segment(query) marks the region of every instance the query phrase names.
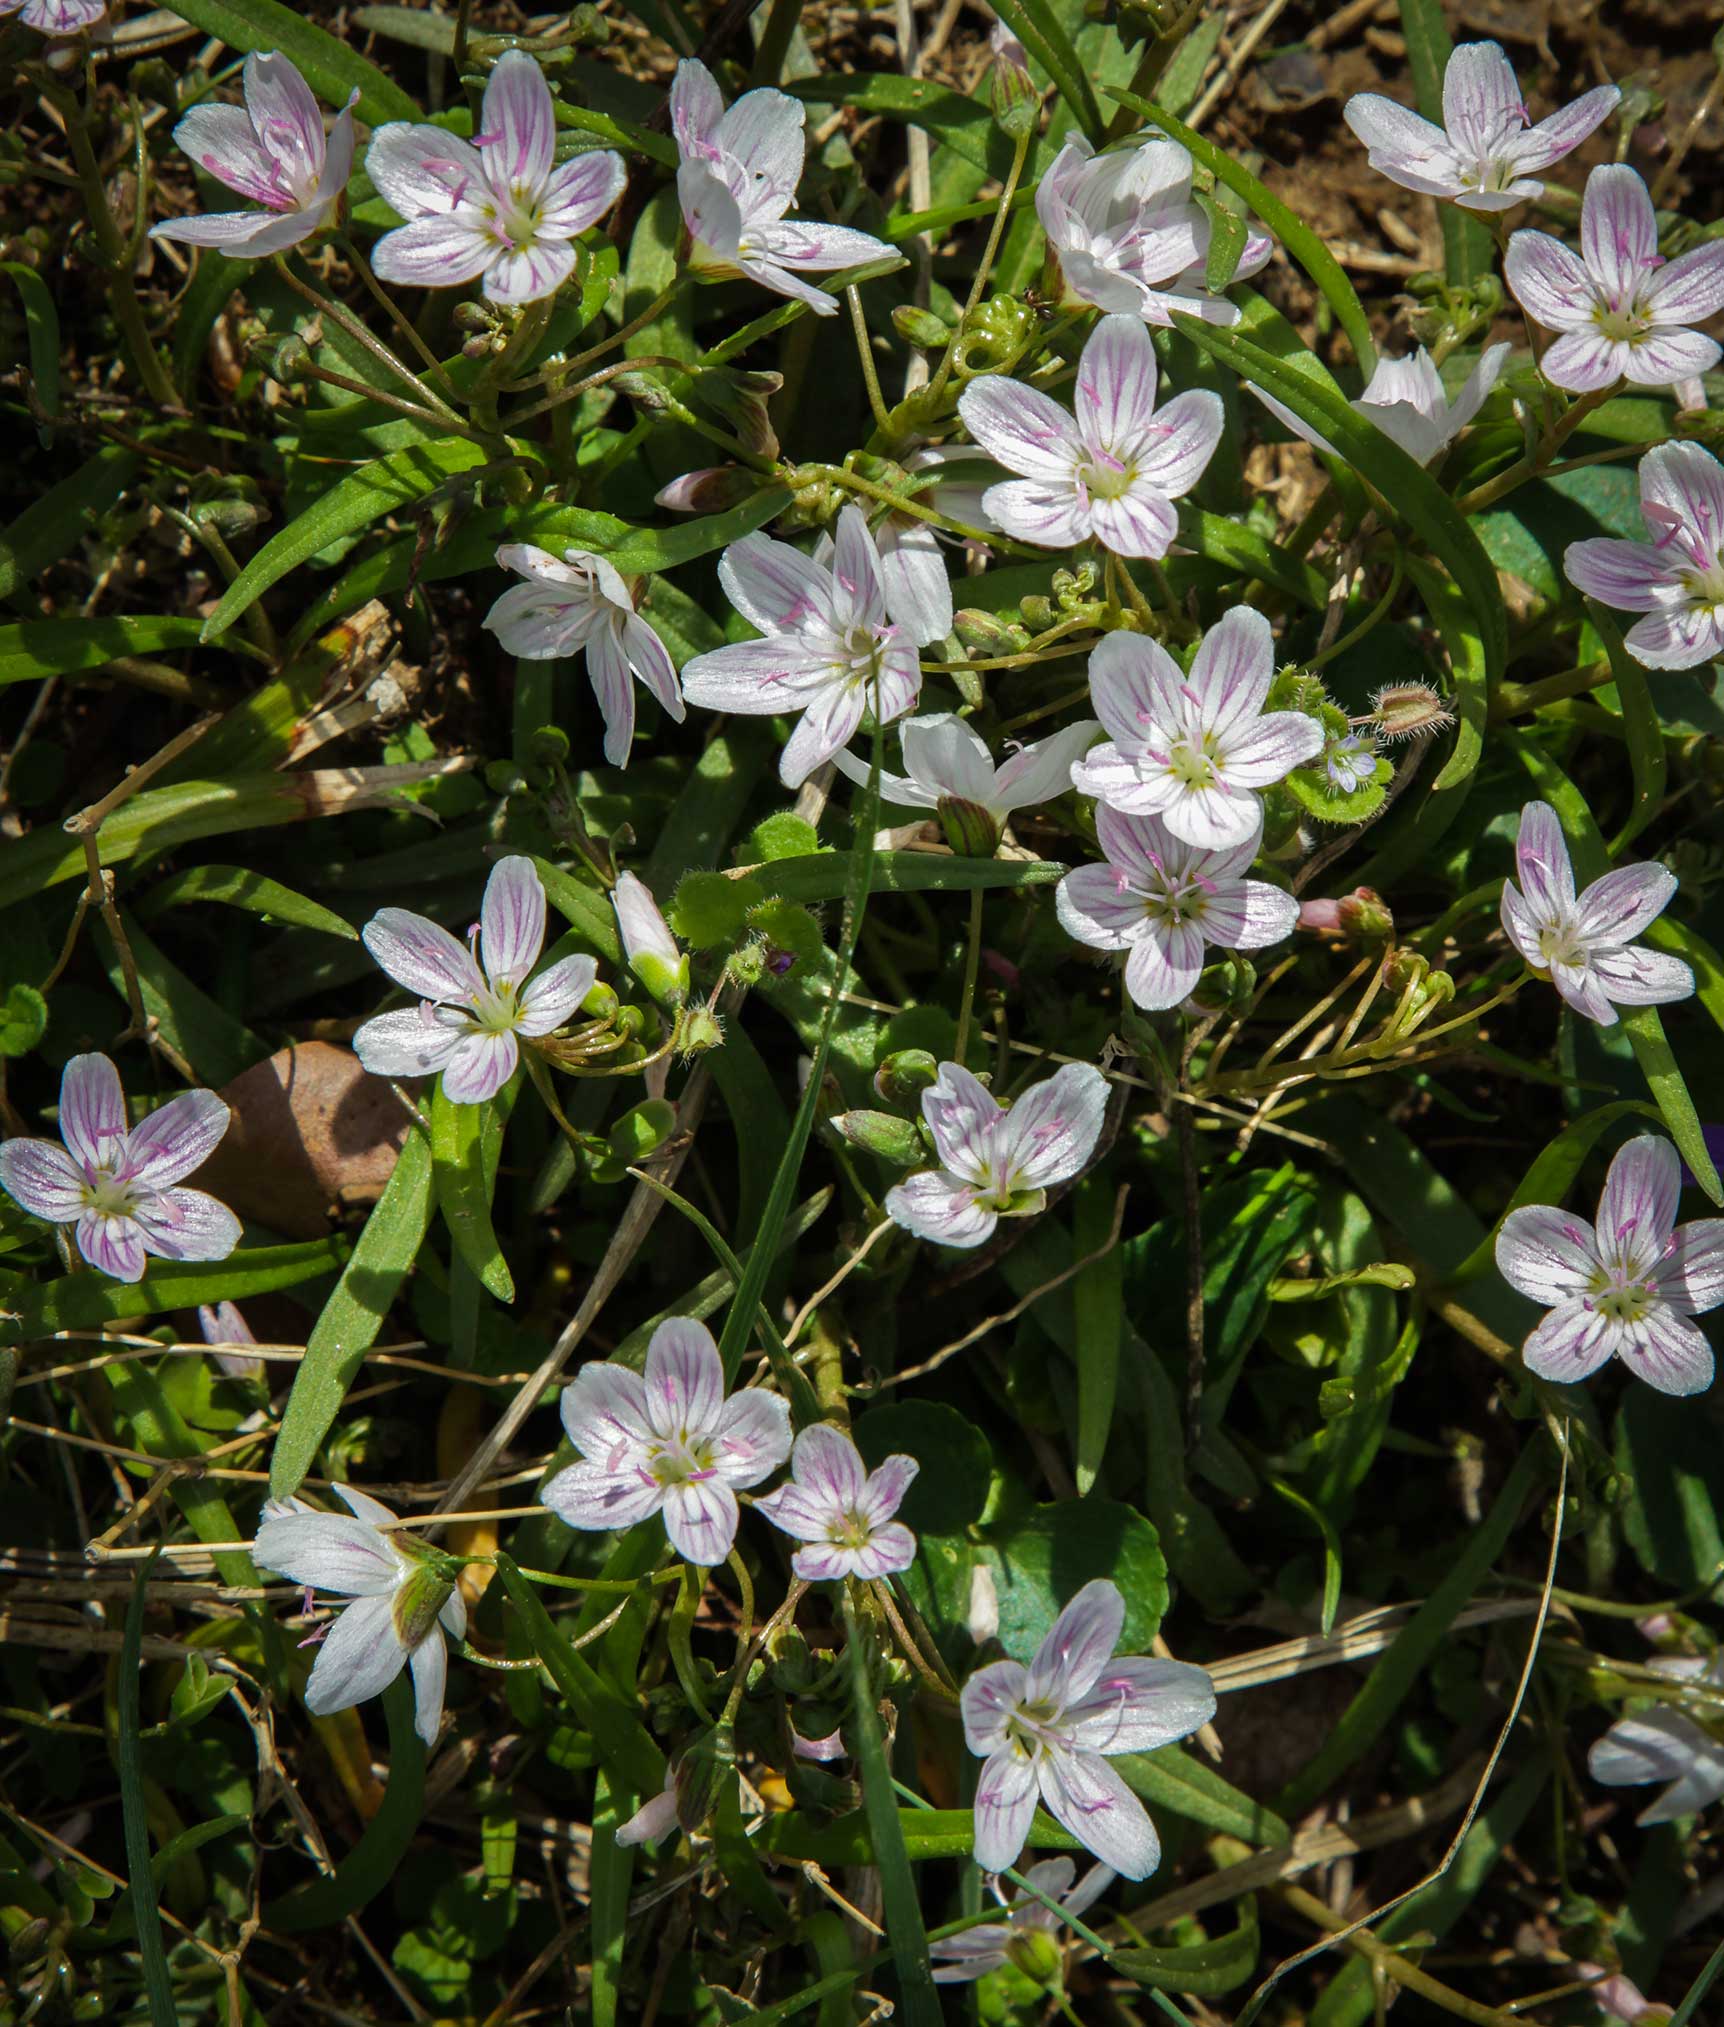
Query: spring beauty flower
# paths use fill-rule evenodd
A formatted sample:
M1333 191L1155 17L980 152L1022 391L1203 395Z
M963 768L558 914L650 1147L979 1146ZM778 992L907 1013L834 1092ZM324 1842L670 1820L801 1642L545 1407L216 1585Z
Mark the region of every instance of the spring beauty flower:
M1198 482L1220 439L1225 417L1220 396L1206 389L1183 392L1156 411L1157 368L1153 341L1145 325L1129 315L1108 315L1097 324L1081 355L1071 413L1042 390L994 373L971 381L959 399L960 414L973 440L1018 478L990 487L983 498L990 519L1008 535L1041 547L1063 549L1093 539L1122 557L1164 557L1178 532L1174 504Z
M1318 755L1325 742L1321 724L1300 712L1264 711L1274 674L1274 639L1266 617L1247 606L1234 606L1204 635L1187 674L1162 645L1144 636L1120 631L1108 634L1089 657L1091 703L1110 737L1072 766L1073 786L1124 814L1160 817L1172 835L1190 844L1217 849L1256 839L1262 824L1260 793Z
M836 541L829 566L763 535L751 535L725 549L719 568L720 583L732 604L764 637L695 655L682 670L686 700L712 710L757 715L802 714L780 757L780 779L792 789L853 739L868 710L884 725L913 708L922 684L915 639L889 607L875 544L860 510L850 505L840 511Z
M266 1362L237 1348L255 1344L256 1339L238 1307L232 1301L224 1300L215 1305L200 1305L198 1312L200 1332L206 1345L222 1348L214 1351L214 1363L228 1378L261 1379L266 1372Z
M1125 986L1134 1003L1148 1011L1161 1011L1180 1005L1198 985L1208 944L1235 951L1263 948L1292 933L1300 913L1294 897L1274 885L1244 877L1260 844L1261 822L1243 842L1215 851L1177 839L1161 818L1127 816L1104 805L1096 811L1097 838L1108 863L1077 868L1060 882L1055 896L1059 921L1073 939L1098 949L1126 951Z
M554 160L556 127L553 97L534 58L517 48L499 58L484 89L479 130L470 143L429 124L389 123L373 134L365 167L378 192L408 222L380 238L372 256L377 276L406 286L456 287L480 277L482 294L492 302L516 306L552 295L575 269L577 236L598 221L620 196L627 176L622 158L608 149L582 153L559 165Z
M712 73L697 59L680 62L670 91L671 122L680 157L676 189L689 241L688 266L696 275L713 280L744 277L776 293L804 302L823 316L837 313L837 298L801 280L797 272L839 269L894 256L894 248L854 228L786 218L805 162L804 106L784 93L768 87L747 92L727 111Z
M497 598L483 622L507 652L526 660L550 660L585 652L589 679L605 723L604 756L611 765L627 766L635 728L634 678L638 678L676 724L687 716L671 655L653 628L637 614L626 582L608 561L591 552L569 547L561 560L533 544L504 544L496 552L497 565L526 579Z
M952 713L934 713L902 721L898 735L906 774L880 773L880 795L883 801L938 814L954 851L974 856L993 856L1011 812L1051 800L1071 787L1073 767L1099 729L1093 720L1082 721L1016 751L996 768L986 743L965 720ZM837 767L849 778L866 785L870 771L868 762L850 751L835 755Z
M428 1746L435 1741L442 1714L447 1668L445 1634L459 1642L466 1636L466 1614L454 1560L405 1532L388 1527L397 1517L386 1506L347 1484L332 1487L352 1516L319 1511L298 1498L268 1501L251 1551L258 1564L308 1588L352 1597L323 1639L305 1691L306 1707L318 1717L346 1709L383 1692L407 1665L411 1670L415 1701L415 1731Z
M1462 387L1450 398L1438 370L1424 346L1404 360L1380 355L1369 384L1349 405L1386 434L1419 463L1426 466L1441 455L1474 417L1494 388L1513 350L1509 344L1501 343L1484 349ZM1331 455L1340 455L1324 437L1277 400L1253 388L1258 399L1296 436Z
M1616 86L1600 86L1533 126L1511 64L1499 44L1487 41L1456 46L1445 69L1442 127L1377 94L1355 94L1344 107L1345 121L1367 149L1370 165L1402 187L1444 198L1476 211L1502 211L1543 193L1537 175L1587 140L1621 100Z
M22 24L48 37L67 37L96 27L107 13L106 0L0 0L0 19L16 13Z
M151 237L216 248L231 256L256 258L284 251L329 225L352 171L355 142L352 107L360 95L356 88L326 138L321 109L297 67L285 55L250 53L242 70L244 109L213 100L193 107L176 125L173 136L180 149L218 181L265 208L163 220L151 227Z
M1595 1225L1551 1205L1528 1205L1507 1216L1496 1241L1497 1267L1511 1286L1551 1310L1525 1342L1522 1355L1529 1370L1546 1379L1564 1384L1586 1378L1614 1356L1659 1391L1681 1397L1703 1392L1714 1378L1714 1354L1692 1317L1724 1304L1724 1219L1710 1218L1676 1226L1682 1167L1673 1145L1654 1134L1627 1141L1610 1163Z
M1080 1174L1099 1140L1106 1111L1107 1081L1094 1065L1072 1063L1004 1107L968 1069L950 1061L941 1065L935 1083L923 1092L920 1108L940 1166L916 1172L888 1191L883 1206L893 1220L917 1236L944 1245L971 1248L990 1238L1001 1216L1033 1216L1045 1207L1047 1190Z
M1632 942L1667 906L1677 889L1677 877L1656 862L1619 867L1598 879L1577 896L1570 854L1555 810L1536 800L1522 809L1515 851L1519 887L1505 880L1501 901L1501 923L1510 941L1535 974L1549 979L1568 1006L1603 1027L1617 1023L1616 1006L1658 1005L1687 998L1695 991L1691 969L1679 959Z
M1630 1786L1665 1781L1670 1783L1635 1820L1645 1828L1697 1813L1724 1796L1724 1743L1684 1713L1664 1703L1618 1719L1589 1750L1588 1773L1601 1784ZM1699 1657L1659 1656L1647 1664L1650 1669L1673 1680L1689 1680L1724 1690L1724 1653L1706 1660Z
M1014 1864L1026 1841L1038 1799L1079 1843L1128 1880L1146 1879L1160 1862L1159 1838L1143 1806L1107 1762L1107 1756L1152 1751L1187 1736L1213 1717L1216 1705L1210 1677L1197 1666L1115 1654L1124 1622L1124 1603L1117 1585L1102 1578L1085 1585L1059 1615L1028 1668L1009 1659L986 1665L964 1683L960 1704L967 1746L986 1761L975 1792L975 1862L994 1873Z
M1580 255L1549 234L1524 228L1511 236L1503 267L1507 285L1535 323L1560 334L1537 362L1546 380L1573 392L1602 391L1622 379L1641 386L1667 386L1703 373L1719 361L1719 342L1692 328L1724 309L1724 241L1707 242L1669 262L1658 254L1656 214L1645 181L1623 164L1593 169L1583 192Z
M1238 321L1238 307L1204 286L1212 223L1192 197L1193 163L1186 149L1170 139L1152 137L1097 155L1085 137L1073 133L1036 188L1035 206L1058 278L1050 292L1065 308L1091 306L1168 328L1176 311L1224 325ZM1241 281L1259 272L1271 256L1272 242L1262 232L1250 231L1234 278Z
M647 885L634 874L626 871L619 876L611 897L627 964L657 1001L678 1005L687 997L690 977L689 955L680 950Z
M910 1529L893 1518L920 1467L913 1457L895 1453L869 1473L851 1437L827 1424L814 1424L797 1434L791 1458L792 1480L754 1503L761 1515L805 1545L792 1554L795 1575L811 1583L849 1577L868 1582L908 1568L916 1557L916 1540Z
M1697 443L1674 441L1646 453L1638 468L1641 512L1651 538L1648 543L1610 537L1589 538L1569 544L1564 553L1564 574L1586 595L1616 609L1644 614L1625 633L1626 647L1645 667L1661 669L1688 669L1724 656L1724 465Z
M997 1877L988 1884L1006 1919L980 1924L930 1944L929 1953L941 1966L932 1972L935 1983L952 1983L973 1981L1010 1964L1038 1980L1059 1958L1054 1939L1060 1927L1060 1914L1031 1892L1017 1891L1008 1898ZM1058 1903L1061 1913L1080 1918L1118 1877L1110 1866L1095 1864L1075 1886L1076 1868L1071 1859L1064 1857L1037 1862L1023 1874L1027 1882Z
M620 1531L660 1512L672 1547L686 1561L707 1569L723 1562L733 1546L740 1513L734 1490L759 1484L791 1454L789 1407L777 1396L754 1387L725 1398L723 1368L711 1333L700 1323L675 1318L658 1326L649 1342L643 1375L614 1362L586 1364L561 1397L564 1428L582 1459L547 1480L540 1497L570 1528Z
M544 944L546 915L543 885L530 858L511 856L498 861L487 881L479 923L469 931L466 946L435 922L408 910L389 907L376 913L361 934L367 948L393 982L422 997L420 1006L379 1015L362 1025L352 1040L365 1069L388 1078L442 1075L445 1095L458 1104L490 1100L514 1074L519 1058L518 1038L544 1037L567 1022L593 987L597 963L587 954L564 958L528 982Z
M111 1059L92 1052L70 1058L62 1074L58 1118L62 1142L20 1136L0 1145L0 1185L29 1214L52 1224L70 1225L79 1251L90 1266L127 1284L141 1280L148 1254L174 1261L218 1261L231 1255L241 1236L240 1222L227 1207L203 1191L178 1186L213 1153L229 1127L228 1104L208 1089L183 1092L130 1126L121 1080Z

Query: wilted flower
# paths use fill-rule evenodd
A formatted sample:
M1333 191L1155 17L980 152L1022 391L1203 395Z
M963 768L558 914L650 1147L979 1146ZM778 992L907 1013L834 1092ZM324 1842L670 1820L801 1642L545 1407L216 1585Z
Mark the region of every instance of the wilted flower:
M1261 841L1261 822L1243 842L1222 850L1203 849L1176 838L1160 818L1126 816L1104 805L1096 813L1097 837L1108 863L1076 868L1056 889L1056 913L1071 937L1096 949L1126 951L1125 986L1135 1004L1153 1012L1178 1006L1196 988L1210 944L1230 950L1256 950L1291 934L1299 915L1294 896L1271 884L1244 877Z
M970 1982L1012 1963L1031 1977L1041 1973L1042 1944L1059 1933L1060 1915L1032 1892L1020 1891L1007 1898L998 1877L988 1882L1007 1919L976 1925L960 1933L930 1942L929 1955L941 1963L933 1973L935 1983ZM1025 1881L1059 1903L1065 1914L1080 1918L1118 1877L1112 1867L1098 1864L1074 1887L1076 1868L1072 1860L1063 1857L1039 1862L1026 1870Z
M1570 855L1556 812L1540 800L1523 807L1515 849L1520 888L1505 880L1501 901L1501 923L1511 942L1535 974L1548 977L1568 1006L1603 1027L1616 1024L1616 1005L1656 1005L1686 998L1695 990L1692 972L1680 959L1632 942L1666 907L1677 889L1676 876L1656 862L1620 867L1602 876L1577 897Z
M998 462L1022 477L990 487L984 498L989 516L1005 533L1041 547L1065 549L1092 538L1122 557L1161 558L1174 541L1179 523L1172 503L1196 485L1220 440L1225 418L1220 396L1209 390L1187 390L1156 411L1157 369L1153 341L1144 325L1131 316L1109 315L1099 322L1082 350L1071 414L1040 389L996 374L970 381L959 400L960 413L971 436Z
M792 1480L755 1502L757 1512L805 1545L791 1555L794 1574L811 1583L849 1577L869 1581L909 1568L916 1555L916 1540L910 1529L893 1518L920 1467L913 1457L895 1453L869 1473L851 1437L824 1422L806 1428L796 1437L791 1459Z
M835 297L800 280L794 270L821 271L849 267L895 255L890 245L852 228L786 218L805 162L804 105L769 87L746 92L727 112L712 73L697 59L681 61L671 88L671 121L680 156L676 190L690 241L689 266L695 274L714 280L745 277L772 291L802 301L822 315L834 314L839 306Z
M996 768L984 740L957 714L936 713L901 721L898 734L907 775L880 773L880 793L882 801L938 812L954 851L976 856L992 856L1011 812L1049 800L1070 788L1073 766L1099 729L1093 720L1082 721L1017 751ZM839 770L851 779L866 784L870 765L847 750L834 756Z
M352 171L355 142L352 107L360 95L355 88L326 139L321 109L297 67L284 55L251 53L243 63L244 110L214 100L193 107L176 125L173 136L181 150L219 181L265 209L229 212L160 221L151 228L151 237L216 248L233 257L262 257L294 246L329 224Z
M1159 1838L1142 1804L1105 1760L1110 1755L1151 1752L1192 1733L1214 1716L1216 1705L1210 1677L1199 1667L1147 1658L1114 1657L1124 1622L1124 1603L1117 1585L1103 1578L1085 1585L1059 1615L1028 1668L1010 1659L990 1664L968 1678L960 1697L968 1749L987 1759L976 1790L974 1857L986 1870L998 1872L1014 1864L1023 1846L1039 1799L1079 1843L1129 1880L1146 1879L1160 1862Z
M1467 424L1471 422L1494 387L1513 350L1503 342L1483 350L1462 388L1451 398L1428 351L1422 346L1406 360L1380 355L1369 384L1349 405L1391 438L1419 464L1429 464L1443 452ZM1253 388L1259 400L1299 438L1333 455L1340 455L1329 441L1276 399Z
M356 1600L341 1611L320 1647L305 1693L307 1709L322 1717L383 1693L407 1665L413 1676L416 1733L428 1745L435 1741L443 1708L447 1667L446 1633L458 1641L465 1637L466 1615L452 1559L403 1532L382 1530L397 1517L386 1507L348 1484L333 1487L353 1517L319 1511L298 1498L268 1501L251 1551L259 1564L307 1587L343 1594Z
M755 1486L781 1464L792 1448L788 1407L780 1397L755 1387L725 1398L723 1369L711 1333L698 1322L672 1318L653 1331L643 1375L615 1362L586 1364L562 1395L561 1419L582 1460L552 1476L542 1488L541 1499L571 1528L620 1531L661 1511L672 1548L688 1562L707 1568L724 1562L733 1545L740 1514L734 1488Z
M1660 1392L1685 1397L1712 1384L1713 1352L1691 1318L1724 1303L1724 1219L1711 1218L1676 1226L1682 1169L1672 1144L1652 1134L1628 1140L1611 1161L1595 1225L1551 1205L1527 1205L1508 1214L1496 1239L1496 1265L1513 1288L1552 1310L1522 1346L1527 1368L1544 1379L1566 1384L1588 1377L1614 1356Z
M1512 67L1500 44L1488 41L1457 46L1448 60L1443 83L1444 126L1439 127L1380 94L1359 94L1347 101L1343 117L1368 150L1370 165L1403 187L1451 200L1477 211L1503 210L1541 194L1544 186L1535 176L1581 144L1613 110L1622 96L1616 86L1600 86L1533 126Z
M389 123L373 134L365 167L378 191L408 223L379 239L372 258L378 276L401 284L452 288L482 277L482 293L493 302L518 305L552 295L575 269L575 238L606 213L622 192L627 172L620 156L609 150L586 151L558 166L554 159L556 124L553 97L534 58L516 48L499 57L484 90L478 131L470 143L428 124Z
M106 1056L92 1052L70 1058L62 1074L58 1122L63 1144L37 1138L13 1138L0 1147L0 1184L28 1214L57 1225L72 1225L79 1252L91 1266L125 1283L140 1281L148 1254L175 1261L217 1261L231 1254L242 1235L239 1221L227 1207L205 1192L177 1186L209 1157L228 1129L230 1109L215 1093L203 1089L181 1093L130 1127L118 1070Z
M103 20L107 11L106 0L0 0L0 18L16 13L22 24L50 37L65 37L93 28Z
M1206 288L1204 277L1213 226L1192 196L1193 163L1187 149L1168 138L1148 137L1097 156L1084 136L1072 133L1036 188L1036 210L1060 277L1063 306L1093 306L1167 328L1176 312L1227 325L1238 321L1237 306ZM1261 232L1250 230L1234 278L1243 280L1259 272L1271 256L1272 242Z
M1159 642L1123 630L1108 634L1090 655L1090 699L1110 737L1074 765L1070 776L1077 789L1128 815L1159 816L1176 838L1205 847L1231 846L1257 838L1262 824L1260 793L1321 752L1325 734L1317 720L1300 712L1264 710L1274 674L1274 641L1268 620L1250 606L1233 606L1203 637L1187 675Z
M714 710L755 715L803 713L780 758L780 778L793 788L852 739L869 709L883 725L912 709L922 684L915 642L890 611L875 545L860 510L848 505L841 510L830 567L763 535L751 535L725 549L719 579L732 604L765 637L725 646L694 657L683 668L684 693L689 702Z
M235 1347L256 1343L255 1337L237 1306L233 1302L225 1300L215 1305L200 1305L198 1312L200 1331L205 1343L212 1346ZM265 1369L263 1360L238 1350L224 1349L214 1353L216 1366L228 1377L247 1379L261 1378Z
M680 950L646 884L630 871L620 874L611 897L627 962L655 1000L678 1005L688 996L690 970L688 955Z
M1618 1719L1590 1749L1587 1768L1594 1779L1605 1785L1643 1785L1664 1780L1670 1784L1636 1819L1639 1826L1652 1826L1697 1813L1724 1796L1724 1743L1682 1712L1662 1704ZM1697 1657L1660 1656L1647 1664L1653 1671L1673 1679L1693 1681L1724 1690L1724 1653L1707 1660Z
M514 1073L519 1059L518 1039L549 1035L569 1019L595 983L596 962L584 953L562 959L528 983L545 938L545 896L537 870L526 856L511 856L498 861L487 881L479 923L469 932L466 946L430 919L401 908L380 909L361 934L368 950L394 983L422 996L420 1006L382 1014L365 1023L353 1037L353 1048L367 1070L386 1077L443 1075L443 1092L455 1103L480 1103L492 1098Z
M593 553L570 547L561 561L533 544L504 544L496 553L497 564L528 579L501 594L482 622L509 653L528 660L548 660L585 652L589 677L606 726L603 751L609 764L626 767L636 725L632 675L645 685L675 723L687 715L672 658L654 629L637 614L626 583L610 563Z
M1091 1156L1101 1132L1107 1104L1107 1081L1093 1064L1069 1064L1004 1107L964 1066L948 1061L921 1100L922 1113L940 1165L913 1174L887 1192L883 1206L891 1219L920 1237L946 1245L969 1248L986 1242L1000 1217L1034 1215L1044 1208L1048 1189L1079 1174Z
M1658 255L1655 209L1643 178L1630 167L1614 164L1594 168L1586 183L1582 207L1580 256L1547 233L1523 229L1512 234L1504 262L1506 284L1535 323L1561 334L1539 359L1540 372L1553 384L1578 393L1603 390L1622 378L1642 386L1666 386L1703 373L1718 362L1721 347L1692 327L1724 310L1724 241L1708 241L1670 262Z
M1643 457L1638 468L1641 512L1651 537L1650 544L1612 537L1589 538L1569 544L1564 553L1564 573L1583 593L1610 607L1647 614L1628 629L1625 639L1629 651L1648 668L1685 670L1724 655L1724 469L1716 457L1694 442L1662 443Z

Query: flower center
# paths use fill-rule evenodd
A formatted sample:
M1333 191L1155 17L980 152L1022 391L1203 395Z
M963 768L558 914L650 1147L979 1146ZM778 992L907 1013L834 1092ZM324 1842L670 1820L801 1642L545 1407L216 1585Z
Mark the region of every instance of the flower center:
M513 984L489 982L475 994L470 1006L470 1018L473 1027L482 1033L499 1034L510 1032L516 1027L519 1017L519 991Z
M1601 1269L1591 1280L1591 1305L1596 1313L1614 1322L1631 1325L1641 1323L1658 1305L1658 1295L1651 1283L1625 1279Z
M1076 477L1079 490L1092 500L1114 500L1129 494L1137 475L1135 465L1126 465L1106 451L1097 451L1090 461L1078 467Z
M1541 959L1547 967L1558 965L1575 966L1585 964L1587 957L1586 945L1573 921L1561 920L1540 928L1538 946Z
M1652 329L1652 321L1648 308L1642 299L1636 298L1625 305L1596 305L1593 314L1593 320L1601 335L1614 342L1640 343L1645 341Z
M1220 772L1213 754L1213 738L1205 735L1199 741L1185 736L1174 741L1169 749L1168 770L1183 788L1199 791L1214 787L1219 782Z
M717 1447L709 1440L684 1434L652 1447L648 1452L646 1470L653 1482L663 1488L700 1482L715 1476L714 1458Z
M869 1544L873 1531L871 1522L854 1509L845 1509L831 1524L828 1531L828 1539L833 1545L853 1550L860 1550Z
M135 1208L136 1196L132 1186L107 1169L98 1169L93 1180L86 1187L84 1200L86 1209L104 1217L129 1216Z

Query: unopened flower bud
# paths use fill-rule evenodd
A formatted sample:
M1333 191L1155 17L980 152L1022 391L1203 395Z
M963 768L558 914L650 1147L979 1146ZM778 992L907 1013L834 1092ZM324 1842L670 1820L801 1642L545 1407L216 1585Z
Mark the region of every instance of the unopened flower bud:
M619 876L612 898L625 953L631 969L657 1002L676 1007L686 999L689 987L689 959L680 951L648 888L637 876L627 871Z
M1382 982L1385 989L1398 995L1423 982L1430 969L1428 960L1418 953L1404 947L1397 947L1386 954L1381 967Z
M985 610L966 608L954 613L953 628L960 643L969 653L980 658L1000 656L1022 651L1029 643L1022 629Z
M610 1151L617 1159L626 1163L637 1163L647 1158L661 1147L676 1128L676 1109L668 1100L649 1099L633 1107L614 1122L608 1132L607 1141Z
M911 344L930 349L943 347L951 340L951 328L930 310L914 305L897 306L892 313L892 320L898 335Z
M1359 887L1349 894L1336 898L1305 901L1300 905L1299 926L1308 931L1339 936L1360 943L1384 940L1392 936L1394 929L1393 917L1387 905L1373 888Z
M990 83L990 105L997 125L1014 140L1033 135L1040 123L1040 98L1029 72L1027 54L1023 46L1002 21L996 21L989 38L992 55Z
M752 473L740 466L723 465L692 471L670 482L655 495L656 504L675 512L707 514L726 512L751 496L759 484Z
M996 814L984 806L961 798L942 796L937 803L937 815L947 841L954 853L964 857L993 858L999 845L1002 826Z
M290 385L299 379L308 377L312 362L309 349L304 339L294 333L282 339L275 349L269 368L270 376L280 383Z
M620 1001L613 987L603 982L596 982L581 1003L581 1011L593 1020L608 1022L616 1020L620 1009Z
M876 1069L873 1080L875 1091L885 1104L908 1110L918 1107L923 1093L937 1081L940 1067L932 1053L921 1048L905 1048L893 1052L884 1058Z
M674 1777L667 1776L666 1785L661 1791L648 1799L630 1818L617 1828L615 1836L617 1844L626 1847L656 1843L678 1826L677 1795Z
M1013 1928L1004 1951L1014 1967L1034 1983L1049 1991L1061 1984L1063 1957L1056 1935L1046 1930L1025 1925Z
M997 1593L991 1568L977 1562L972 1568L966 1623L970 1639L978 1648L997 1636L999 1625L999 1611Z
M860 1109L843 1112L832 1120L833 1127L847 1142L903 1168L926 1162L927 1152L917 1128L912 1122L893 1113Z
M721 1784L734 1772L736 1762L734 1728L723 1723L702 1734L683 1751L675 1767L676 1816L685 1832L692 1834L704 1826L716 1805Z
M1379 736L1388 739L1403 739L1435 732L1451 723L1453 715L1437 692L1427 684L1415 682L1387 685L1373 697L1373 714Z
M829 1727L823 1735L806 1735L802 1729L793 1726L791 1737L792 1752L797 1758L822 1763L830 1763L847 1757L841 1726L832 1711L817 1709L810 1712L798 1712L798 1725L808 1725L811 1731L823 1723Z

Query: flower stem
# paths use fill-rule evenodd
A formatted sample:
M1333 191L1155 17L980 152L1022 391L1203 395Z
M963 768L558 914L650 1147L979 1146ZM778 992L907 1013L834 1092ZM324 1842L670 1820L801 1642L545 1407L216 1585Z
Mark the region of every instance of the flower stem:
M939 400L950 377L966 320L979 304L988 281L1027 155L1031 136L1026 132L1015 139L1013 161L997 204L989 235L963 311L943 354L929 391L930 406Z
M854 284L846 288L845 293L865 386L876 425L883 433L891 430L890 415L884 402L872 353L859 290Z
M407 366L364 322L302 277L295 274L285 254L275 256L274 266L294 291L334 321L404 383L412 389L440 423L465 428L465 424L451 405ZM360 384L362 393L372 395L378 391Z
M954 1059L960 1066L965 1065L965 1052L972 1020L974 995L978 976L982 933L983 891L979 888L971 890L964 980L960 1001Z

